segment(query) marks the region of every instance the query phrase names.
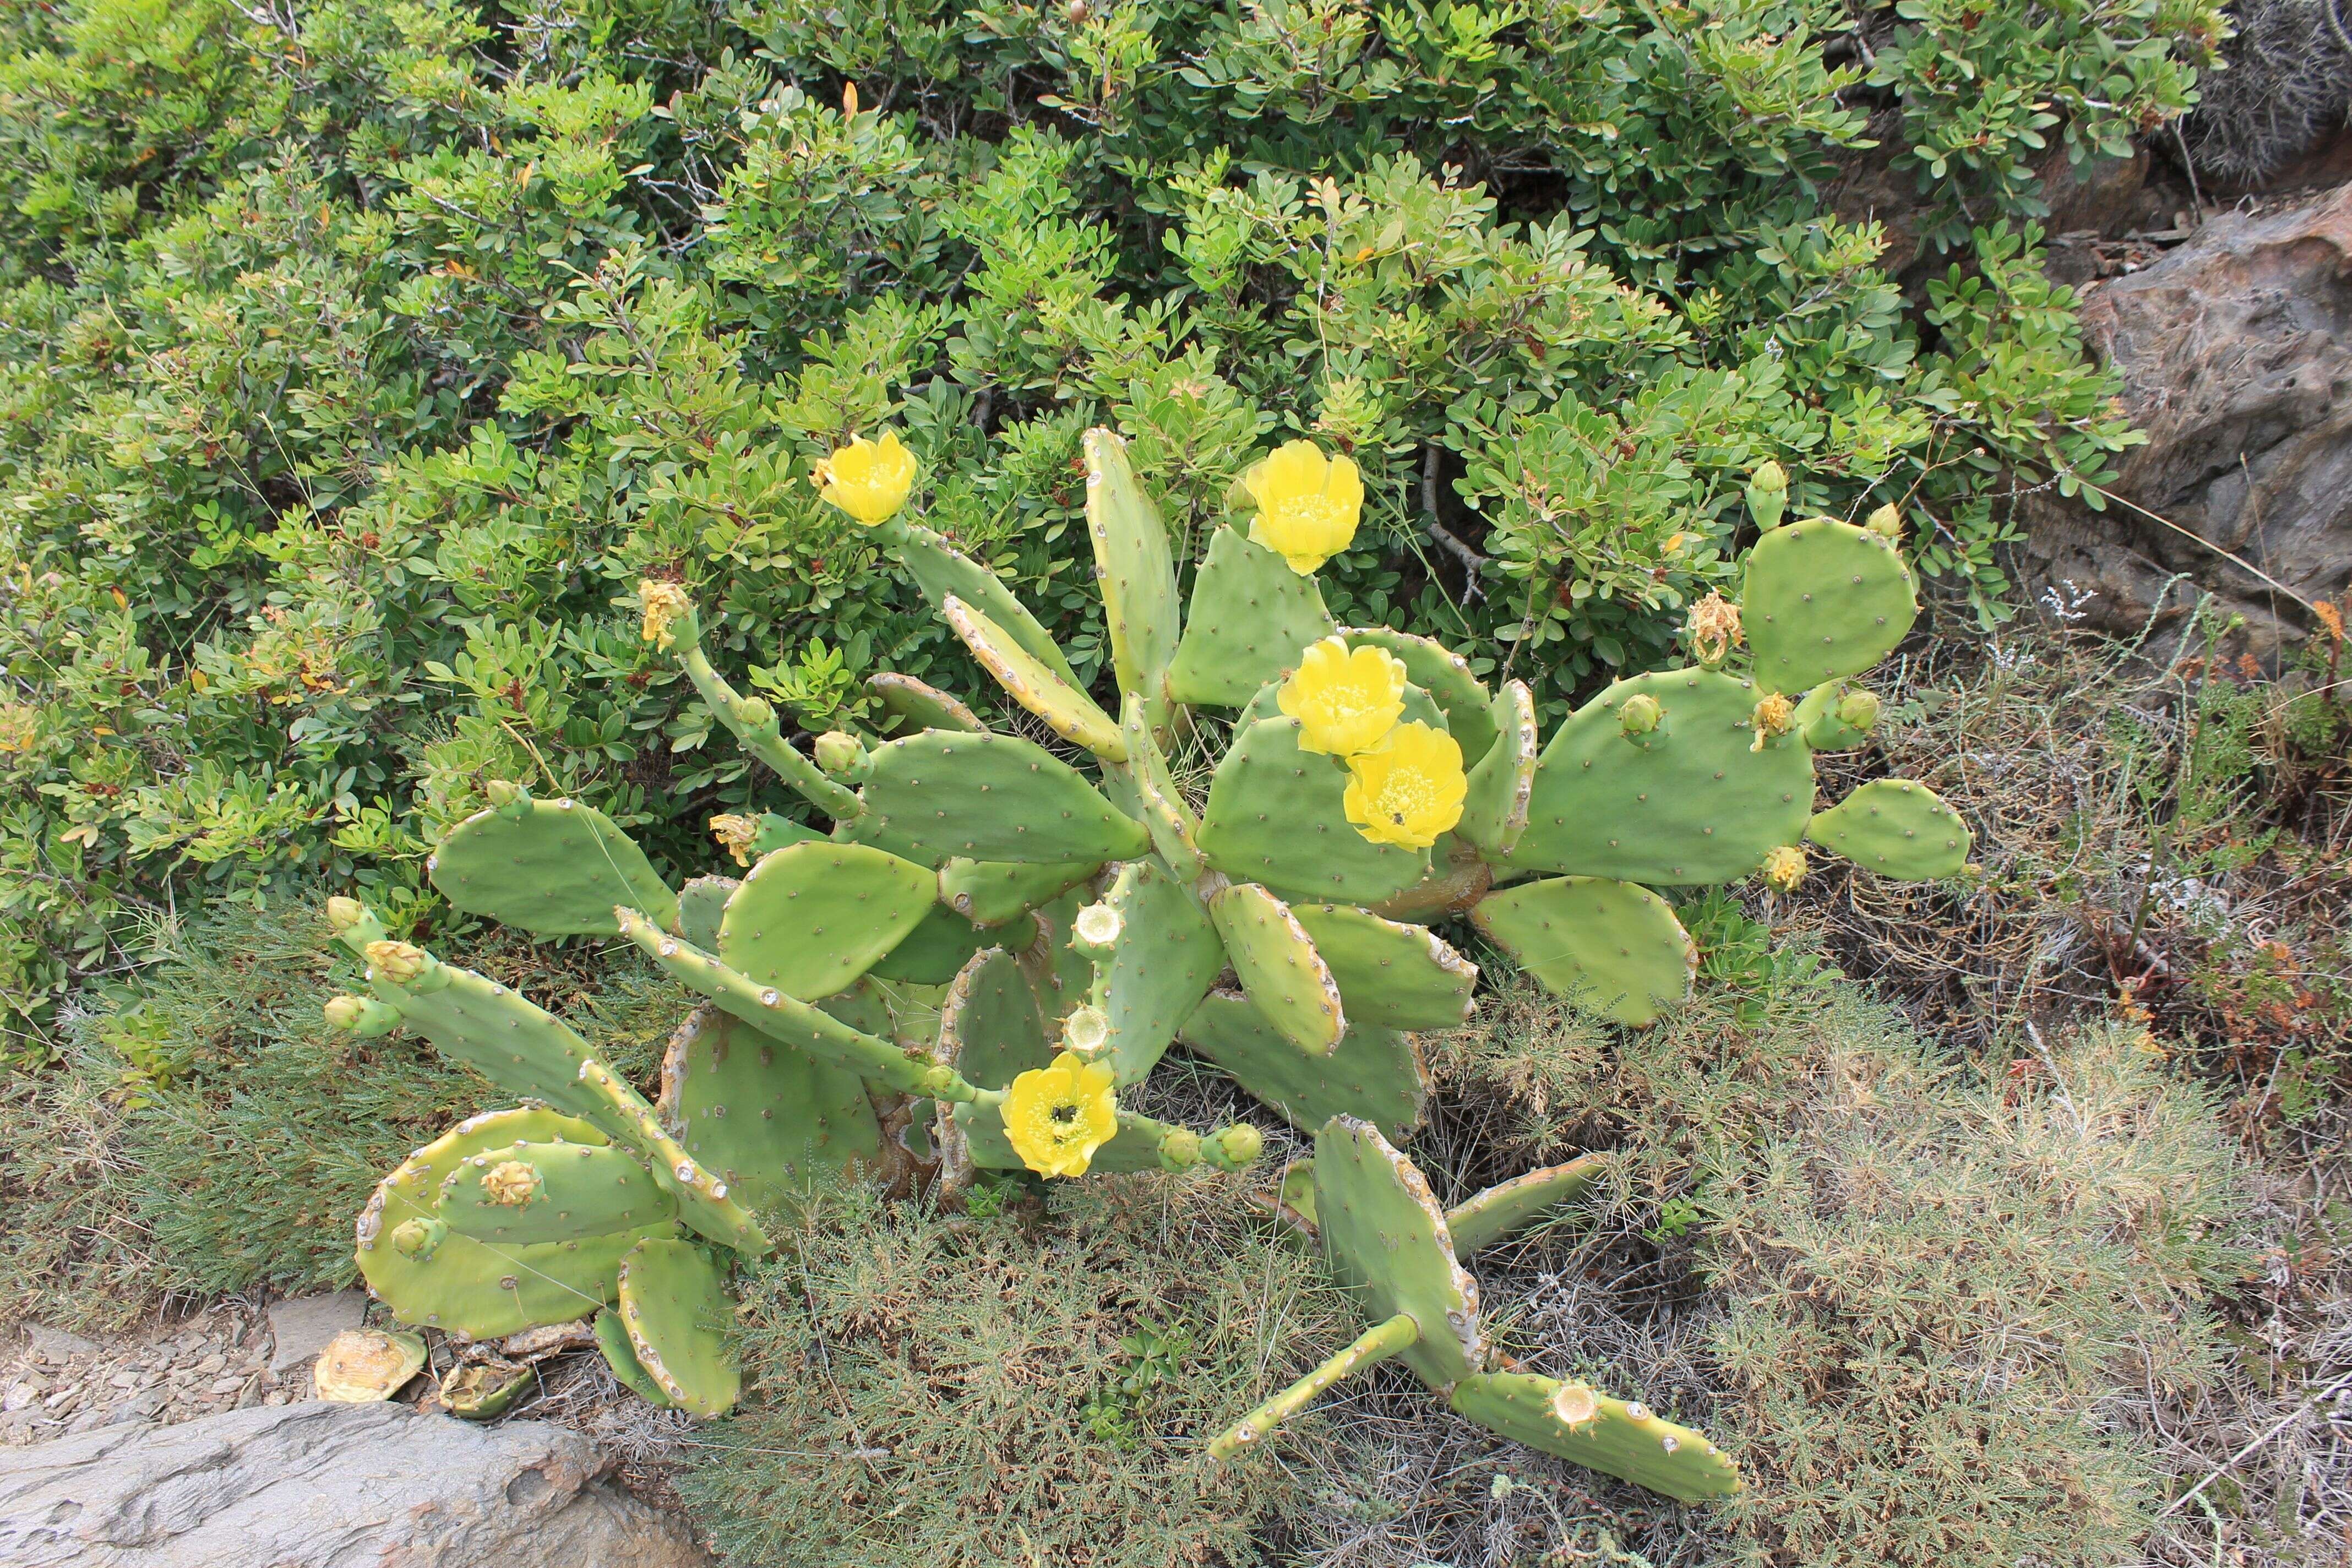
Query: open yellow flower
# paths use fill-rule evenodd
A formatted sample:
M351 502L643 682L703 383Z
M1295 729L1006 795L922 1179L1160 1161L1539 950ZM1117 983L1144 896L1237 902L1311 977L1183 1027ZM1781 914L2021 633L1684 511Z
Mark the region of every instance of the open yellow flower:
M1342 637L1335 634L1307 647L1298 668L1276 692L1279 710L1299 721L1298 745L1302 751L1345 758L1371 749L1386 738L1402 716L1408 675L1404 663L1381 648L1369 646L1349 650Z
M1467 784L1460 746L1447 732L1416 721L1398 724L1381 746L1348 759L1350 778L1344 794L1344 809L1350 821L1368 840L1409 848L1425 848L1455 826L1463 814Z
M1250 469L1242 482L1259 508L1250 538L1281 554L1295 572L1307 576L1351 542L1360 519L1363 489L1356 465L1346 456L1328 459L1313 442L1288 442Z
M886 431L877 442L856 437L819 465L814 477L824 499L868 527L887 521L905 505L917 473L917 460L894 431Z
M1014 1077L999 1109L1010 1143L1030 1169L1045 1176L1076 1176L1086 1173L1095 1151L1116 1135L1117 1115L1113 1070L1108 1063L1089 1063L1074 1053L1064 1050L1045 1068L1028 1070Z

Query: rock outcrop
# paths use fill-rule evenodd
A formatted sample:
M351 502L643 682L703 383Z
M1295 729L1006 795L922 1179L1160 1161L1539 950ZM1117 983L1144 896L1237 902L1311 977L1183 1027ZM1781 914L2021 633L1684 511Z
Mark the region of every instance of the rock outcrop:
M342 1405L314 1402L228 1413L172 1426L117 1426L0 1453L0 1561L16 1568L709 1568L709 1561L678 1522L610 1486L594 1448L576 1433L535 1422L485 1427L395 1405Z
M2089 286L2081 307L2088 342L2122 374L2127 414L2150 439L2127 454L2114 490L2154 518L2117 505L2098 515L2046 493L2032 503L2030 556L2038 578L2097 591L2088 610L2104 629L2136 632L2153 613L2178 620L2203 590L2245 618L2251 650L2264 658L2311 630L2312 617L2294 599L2340 601L2352 573L2352 185L2287 210L2259 216L2221 216L2146 270Z

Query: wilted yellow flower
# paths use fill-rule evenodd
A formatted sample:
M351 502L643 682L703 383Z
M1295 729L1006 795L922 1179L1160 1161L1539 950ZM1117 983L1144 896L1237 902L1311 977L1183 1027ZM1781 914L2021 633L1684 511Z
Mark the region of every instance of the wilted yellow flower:
M877 442L856 437L819 464L814 478L824 500L869 527L887 521L906 504L917 472L917 460L894 431L886 431Z
M1790 733L1794 727L1794 705L1784 695L1769 694L1759 700L1751 713L1751 725L1756 734L1750 751L1760 752L1769 743Z
M721 814L710 817L707 826L719 844L740 866L750 866L751 854L761 825L756 818L739 814Z
M1030 1169L1045 1176L1077 1176L1086 1173L1095 1151L1115 1135L1118 1129L1113 1068L1107 1063L1088 1062L1074 1053L1064 1050L1045 1068L1024 1071L1013 1079L999 1109L1010 1143Z
M1335 634L1307 647L1298 668L1277 690L1277 705L1283 713L1300 721L1297 742L1302 751L1345 758L1371 749L1384 740L1402 717L1408 670L1402 661L1380 647L1368 646L1349 650L1342 637Z
M479 1184L486 1201L495 1205L516 1207L527 1206L541 1193L543 1179L537 1167L524 1161L508 1160L490 1167L482 1176Z
M644 614L643 640L659 648L667 649L671 628L691 610L691 601L684 589L675 584L648 579L640 583L638 592Z
M1381 746L1347 760L1351 776L1342 801L1348 818L1368 840L1410 848L1426 848L1456 825L1463 812L1467 785L1460 746L1447 732L1416 721L1397 725Z
M1761 867L1762 875L1769 885L1782 892L1792 891L1800 883L1807 871L1807 859L1801 847L1782 844L1768 851Z
M1252 539L1281 554L1295 572L1307 576L1350 543L1360 522L1364 490L1356 465L1345 456L1328 459L1314 443L1302 440L1286 443L1249 470L1242 482L1260 510L1251 531Z
M1745 641L1739 609L1717 592L1712 591L1690 608L1686 622L1686 634L1694 653L1704 666L1712 666L1721 662L1732 647Z

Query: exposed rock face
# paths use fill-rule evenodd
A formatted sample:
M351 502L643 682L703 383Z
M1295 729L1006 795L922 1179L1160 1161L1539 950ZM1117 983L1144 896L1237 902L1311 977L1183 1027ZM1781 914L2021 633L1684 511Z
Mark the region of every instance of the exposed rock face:
M2265 657L2310 630L2311 617L2293 598L2219 553L2233 554L2305 599L2339 601L2352 574L2352 185L2290 210L2255 218L2222 216L2147 270L2088 287L2081 308L2088 342L2123 374L2126 411L2150 440L2127 453L2115 491L2194 537L2118 506L2095 515L2046 492L2032 502L2030 554L2042 581L2068 580L2100 595L2088 608L2095 622L2113 631L2137 631L2162 598L2165 616L2182 617L2202 589L2246 617L2252 651ZM2165 592L2176 573L2191 579Z
M0 1561L16 1568L709 1568L709 1561L678 1523L607 1485L594 1448L578 1434L530 1421L485 1427L393 1405L344 1405L315 1403L234 1412L167 1427L119 1426L0 1453Z

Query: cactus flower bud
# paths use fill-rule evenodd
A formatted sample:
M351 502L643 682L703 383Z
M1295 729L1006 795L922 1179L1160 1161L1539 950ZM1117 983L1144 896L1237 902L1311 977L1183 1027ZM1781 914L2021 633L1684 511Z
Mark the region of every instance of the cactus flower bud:
M1691 607L1686 621L1685 633L1694 654L1702 665L1710 668L1722 662L1732 647L1745 641L1739 609L1713 590Z
M538 1196L543 1184L541 1173L536 1166L521 1160L506 1160L489 1168L481 1177L479 1184L488 1202L507 1207L523 1207Z
M1164 1169L1173 1172L1186 1170L1198 1163L1202 1155L1202 1139L1189 1129L1178 1128L1164 1135L1159 1146L1159 1160Z
M1124 926L1119 913L1106 903L1097 902L1086 907L1079 911L1075 922L1075 933L1077 942L1088 948L1107 950L1118 941Z
M1625 700L1619 713L1622 732L1630 740L1639 741L1658 731L1664 723L1664 710L1654 696L1640 692Z
M759 697L742 697L736 700L732 706L733 716L738 722L748 729L762 730L775 721L775 711L771 704Z
M352 898L339 896L329 899L326 908L327 917L331 927L338 932L349 931L366 919L368 911L363 904Z
M665 652L674 645L674 629L693 616L693 606L689 597L679 584L647 579L640 583L638 592L644 616L642 639Z
M363 956L378 976L394 984L407 985L422 980L437 966L432 956L415 945L404 942L383 940L370 942L363 948Z
M397 1025L401 1018L400 1011L391 1005L378 1000L351 995L338 995L329 999L322 1006L323 1016L330 1026L366 1037L381 1036Z
M1221 1130L1204 1143L1203 1153L1213 1164L1229 1171L1238 1171L1247 1167L1258 1158L1264 1148L1264 1136L1256 1127L1245 1122L1235 1122Z
M338 995L329 999L322 1006L323 1016L329 1025L341 1029L352 1029L356 1027L363 1016L366 999L349 995Z
M1871 512L1865 521L1865 527L1872 532L1890 541L1899 542L1902 532L1901 510L1895 503L1889 502L1881 506Z
M1755 732L1755 741L1749 749L1753 752L1761 752L1790 732L1794 726L1795 708L1788 698L1778 693L1763 697L1756 705L1751 714L1751 725Z
M1807 859L1801 847L1784 845L1773 847L1764 858L1761 872L1768 884L1780 892L1791 891L1799 885L1807 871Z
M447 1233L447 1224L443 1220L410 1218L394 1227L391 1237L394 1247L404 1256L421 1262L430 1258Z
M1833 710L1840 721L1854 731L1866 733L1874 728L1881 713L1881 700L1875 693L1866 690L1852 690L1842 696Z
M1064 1043L1068 1049L1090 1058L1098 1053L1108 1043L1110 1025L1107 1014L1099 1008L1087 1004L1074 1010L1066 1020L1064 1026Z
M717 840L739 866L749 866L760 826L756 818L738 814L722 814L710 817L708 826Z
M1760 531L1769 531L1778 527L1783 520L1787 500L1788 475L1777 461L1768 459L1754 471L1743 498L1751 517Z
M530 802L527 789L518 782L501 779L494 779L485 783L484 793L491 806L503 812L509 812L518 807L527 807Z
M1757 490L1768 492L1785 492L1788 487L1788 479L1785 469L1776 460L1768 458L1753 471L1750 483Z
M816 765L824 773L837 777L853 779L862 777L869 760L866 749L856 736L844 731L831 731L817 737L813 747Z

